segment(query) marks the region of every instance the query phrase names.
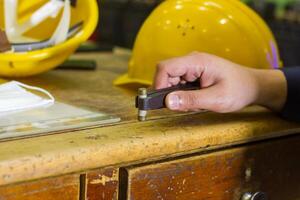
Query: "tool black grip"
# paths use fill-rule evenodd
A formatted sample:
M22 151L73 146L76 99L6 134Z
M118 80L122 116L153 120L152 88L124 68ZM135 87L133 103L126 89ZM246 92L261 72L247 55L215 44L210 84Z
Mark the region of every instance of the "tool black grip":
M183 91L191 90L195 90L200 89L200 83L198 79L197 81L184 84L179 84L179 85L163 89L158 90L154 90L150 91L147 93L147 97L145 98L136 97L136 108L138 108L140 110L155 110L159 109L166 108L165 101L167 95L175 91L185 90Z

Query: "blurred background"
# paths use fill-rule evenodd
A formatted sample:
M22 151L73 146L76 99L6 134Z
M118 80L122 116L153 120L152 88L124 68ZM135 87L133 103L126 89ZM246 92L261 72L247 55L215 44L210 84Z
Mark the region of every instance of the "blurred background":
M93 39L97 41L100 46L100 49L107 50L111 49L114 46L118 46L128 48L132 48L137 33L144 21L151 12L162 0L98 0L100 12L100 22L96 31L93 37ZM285 66L289 66L300 65L300 0L243 0L243 2L251 7L263 17L269 25L273 32L278 42L282 58Z

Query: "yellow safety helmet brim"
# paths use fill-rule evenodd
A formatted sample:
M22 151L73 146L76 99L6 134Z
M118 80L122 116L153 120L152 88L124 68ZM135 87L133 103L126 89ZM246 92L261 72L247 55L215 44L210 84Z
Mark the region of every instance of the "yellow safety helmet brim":
M147 85L151 85L152 83L152 81L150 81L143 79L133 78L129 77L129 74L127 73L119 77L115 80L114 80L113 84L116 85L121 85L134 84Z

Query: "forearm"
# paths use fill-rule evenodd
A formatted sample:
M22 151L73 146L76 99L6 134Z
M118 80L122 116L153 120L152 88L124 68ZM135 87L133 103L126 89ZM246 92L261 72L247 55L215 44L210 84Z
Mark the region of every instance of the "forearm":
M281 70L251 70L257 80L257 97L254 103L260 105L264 106L276 112L279 112L285 119L296 121L300 121L300 67L296 67L292 68L285 68Z
M286 102L288 89L287 88L287 81L283 72L279 70L253 70L253 74L254 73L257 80L257 98L255 104L257 104L268 108L276 112L281 112L284 107Z

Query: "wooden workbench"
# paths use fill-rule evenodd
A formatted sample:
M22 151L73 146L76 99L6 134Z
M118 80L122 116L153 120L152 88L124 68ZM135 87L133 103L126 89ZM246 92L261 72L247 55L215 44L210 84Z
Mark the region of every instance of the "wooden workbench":
M271 200L294 200L300 198L300 147L300 124L284 121L274 114L261 107L250 107L240 112L229 114L202 113L184 114L163 110L150 113L150 120L142 123L136 121L136 111L134 107L134 91L112 86L112 81L127 70L128 55L122 53L79 54L74 57L89 59L97 59L98 69L94 71L55 70L35 77L19 80L25 83L39 86L48 90L60 101L81 107L112 114L121 117L122 121L118 124L50 134L37 137L0 141L0 200L13 200L62 199L66 200L123 199L139 200L146 199L188 199L238 200L246 192L265 192Z

